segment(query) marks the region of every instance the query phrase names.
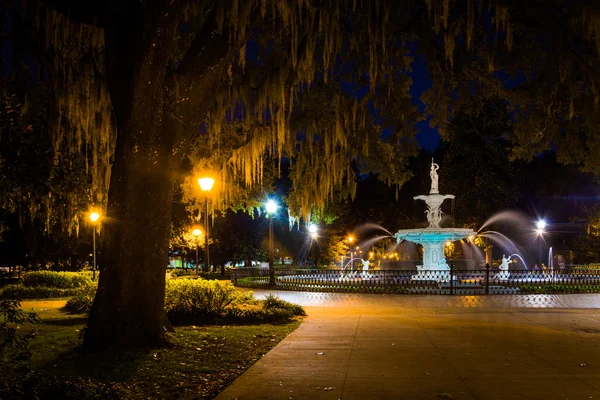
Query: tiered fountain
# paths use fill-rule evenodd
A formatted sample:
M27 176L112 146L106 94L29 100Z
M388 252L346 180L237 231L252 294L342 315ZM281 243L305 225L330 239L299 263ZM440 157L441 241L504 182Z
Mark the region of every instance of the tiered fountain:
M445 243L448 241L455 241L476 234L472 229L456 228L441 228L440 223L442 219L442 212L441 207L445 199L454 199L455 195L440 195L438 189L438 176L437 171L440 167L432 161L430 172L431 180L431 189L429 195L422 195L414 197L415 200L421 200L425 201L427 208L426 214L429 225L426 229L409 229L399 230L394 236L398 242L404 240L417 243L423 246L423 265L417 265L418 273L411 278L414 280L426 280L447 281L450 279L449 266L446 261L444 250Z

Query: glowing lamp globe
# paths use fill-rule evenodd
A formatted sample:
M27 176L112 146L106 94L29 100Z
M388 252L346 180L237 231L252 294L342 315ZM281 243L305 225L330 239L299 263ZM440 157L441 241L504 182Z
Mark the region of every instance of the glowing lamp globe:
M91 212L89 215L89 217L90 221L95 222L97 222L99 220L100 216L100 214L96 212Z
M204 177L206 178L199 178L198 181L202 191L206 191L206 192L211 190L214 184L214 179L209 177Z
M545 220L539 220L538 222L537 220L536 227L537 229L543 231L546 227L547 224Z
M268 200L265 205L265 206L267 213L271 214L275 213L278 208L278 205L272 200Z
M203 232L199 229L194 229L192 232L193 235L196 236L200 236L202 233Z

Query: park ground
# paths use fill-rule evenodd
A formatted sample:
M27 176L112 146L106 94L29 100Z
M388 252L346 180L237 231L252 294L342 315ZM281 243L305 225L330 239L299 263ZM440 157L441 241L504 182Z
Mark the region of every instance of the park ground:
M248 399L506 399L600 399L600 295L460 296L373 295L277 292L281 298L303 305L309 315L298 328L255 364L218 396L219 400ZM257 291L256 296L264 296L267 292Z
M38 398L43 399L66 398L71 399L92 398L107 399L212 399L246 369L253 364L300 324L300 319L278 324L187 326L176 327L176 332L170 336L172 347L158 349L120 350L93 353L80 350L80 335L86 320L86 315L69 315L62 310L67 300L39 300L35 301L22 301L21 306L24 311L36 313L42 321L35 324L26 324L19 329L23 333L35 333L35 337L30 341L31 359L15 359L9 364L0 365L0 399Z

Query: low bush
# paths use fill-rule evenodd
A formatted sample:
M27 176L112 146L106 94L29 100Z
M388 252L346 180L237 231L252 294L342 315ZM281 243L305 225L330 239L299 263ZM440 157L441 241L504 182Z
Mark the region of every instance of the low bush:
M168 269L167 273L171 273L169 274L174 277L186 276L195 274L195 270L190 268L176 268L172 269Z
M75 295L78 289L63 289L48 287L44 287L40 286L36 287L29 287L21 285L8 285L0 290L0 299L31 299L54 298L69 297Z
M238 291L230 282L184 279L166 280L165 307L169 320L174 324L179 325L194 324L198 325L221 322L242 323L268 322L285 321L297 316L305 315L304 310L299 306L271 296L262 302L255 299L251 293ZM96 285L89 285L80 289L66 304L65 310L70 313L89 313L97 289Z
M63 289L76 289L91 282L91 273L87 272L65 272L43 271L37 271L35 272L28 272L23 275L23 285L27 287L43 287Z
M29 341L33 336L33 334L25 334L27 335L18 334L19 325L26 323L35 323L40 321L35 313L26 313L21 310L20 300L16 299L4 299L0 301L0 361L4 361L5 357L9 360L14 359L25 359L30 358Z
M523 294L549 294L572 293L595 293L600 292L600 286L594 285L571 285L553 284L548 285L523 285L519 287L519 292Z
M91 307L97 290L97 282L92 282L78 289L76 294L68 300L63 310L70 314L87 314L91 311Z
M165 308L171 322L176 324L187 323L195 323L204 319L214 319L223 316L227 307L231 305L236 305L244 303L249 304L255 304L256 300L251 295L236 290L234 286L229 282L221 282L214 280L210 281L204 280L192 280L185 279L181 280L168 280L166 284L165 299Z

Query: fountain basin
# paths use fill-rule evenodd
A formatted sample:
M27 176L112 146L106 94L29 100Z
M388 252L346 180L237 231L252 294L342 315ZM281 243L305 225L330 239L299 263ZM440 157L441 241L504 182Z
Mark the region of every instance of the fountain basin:
M397 231L394 236L398 242L404 240L422 245L423 247L423 265L417 265L418 274L413 276L412 280L426 280L447 281L450 279L449 266L446 261L444 250L445 243L449 241L456 241L475 234L474 229L460 228L427 228L425 229L406 229Z

